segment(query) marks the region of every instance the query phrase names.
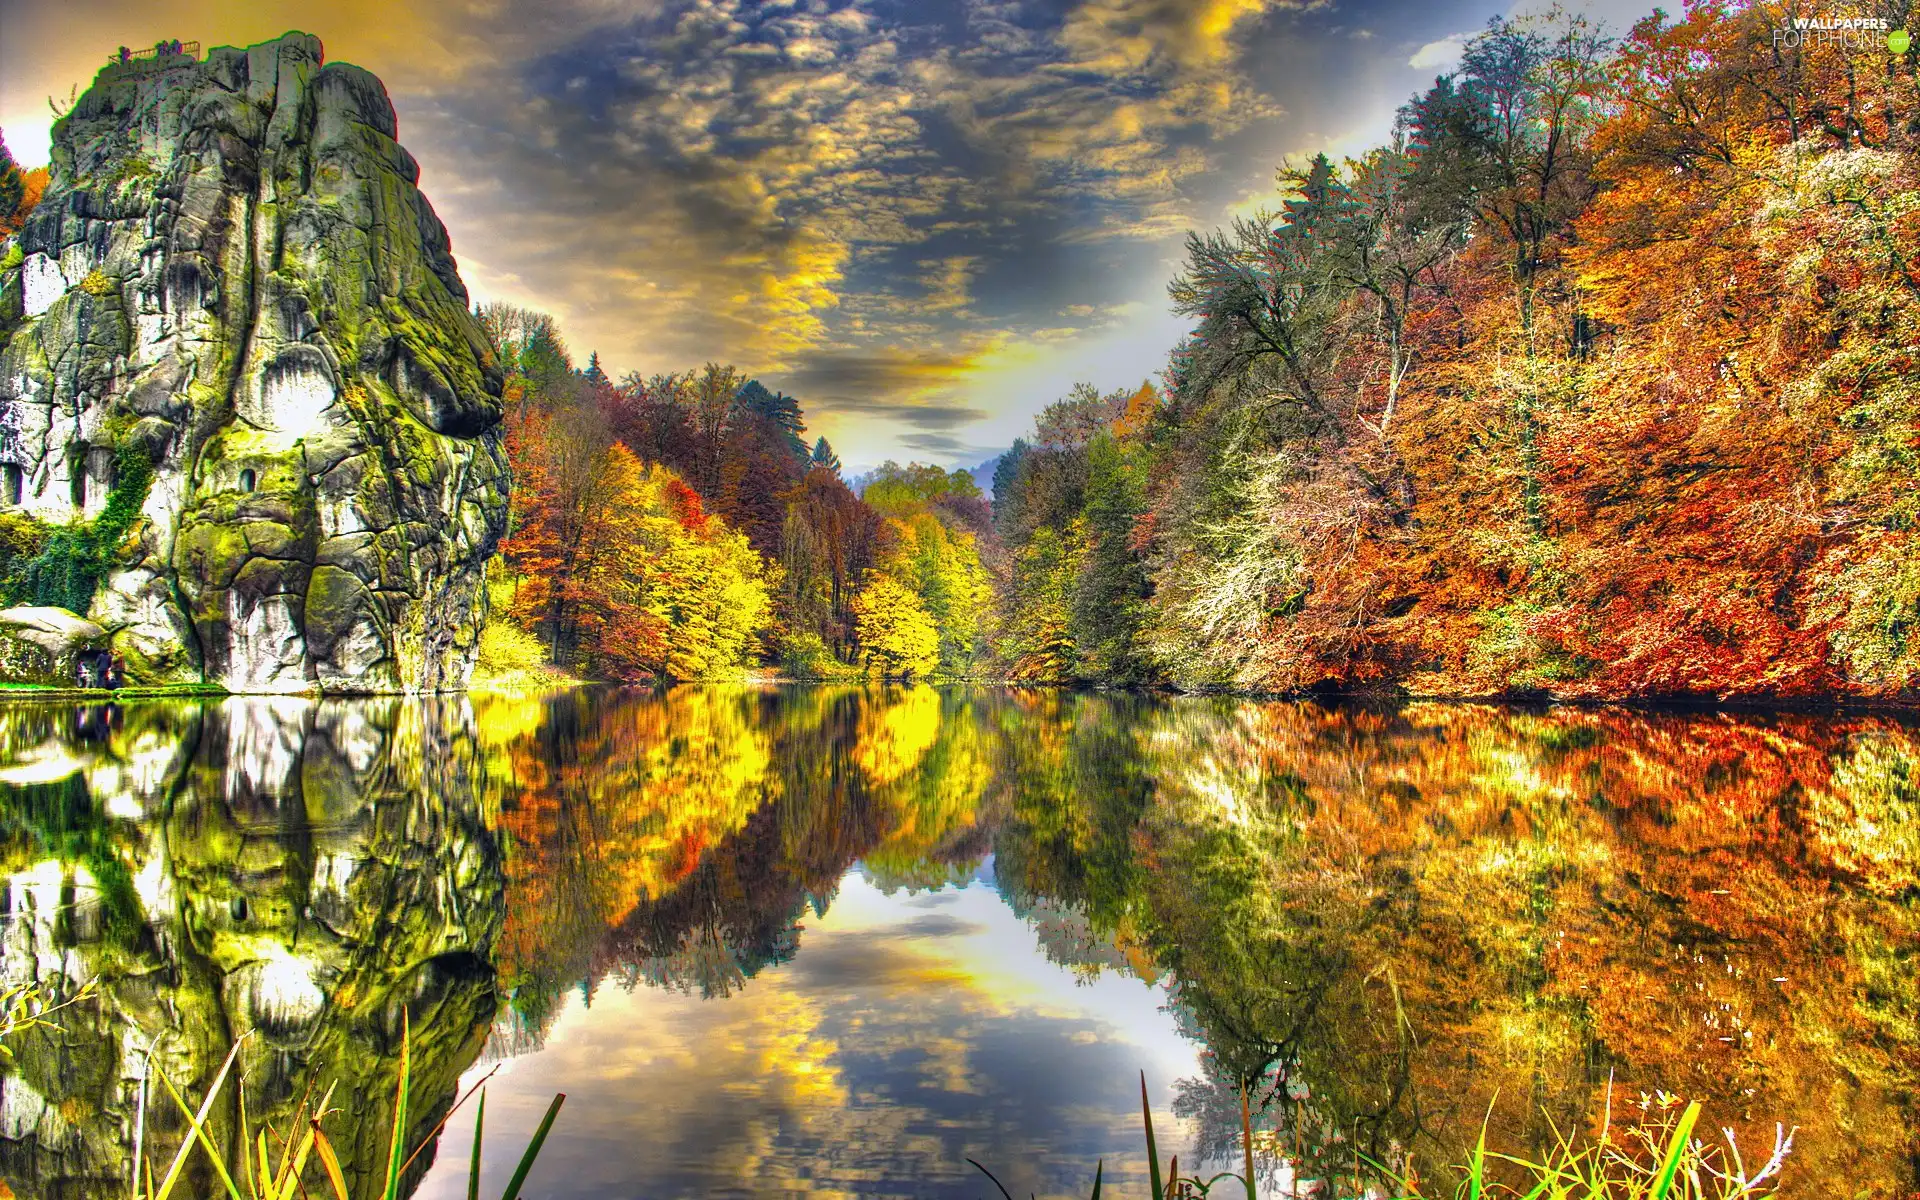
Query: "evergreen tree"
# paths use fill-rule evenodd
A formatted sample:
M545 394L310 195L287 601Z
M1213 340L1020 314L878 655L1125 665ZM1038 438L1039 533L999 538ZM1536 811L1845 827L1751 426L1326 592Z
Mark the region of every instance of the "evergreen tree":
M824 467L838 475L842 468L841 461L824 436L817 440L811 454L810 460L813 465Z
M593 350L590 354L590 361L583 374L588 381L595 384L608 384L610 380L601 367L597 352Z
M20 206L24 196L24 185L21 171L5 145L4 138L0 136L0 227L4 227Z
M996 465L992 482L992 501L995 526L1005 537L1008 530L1018 528L1023 500L1023 474L1031 448L1025 438L1018 438L1007 452L1003 454Z
M756 380L749 380L739 388L736 398L736 408L766 421L780 431L796 457L805 463L809 457L809 449L801 436L805 431L803 412L796 398L768 389Z

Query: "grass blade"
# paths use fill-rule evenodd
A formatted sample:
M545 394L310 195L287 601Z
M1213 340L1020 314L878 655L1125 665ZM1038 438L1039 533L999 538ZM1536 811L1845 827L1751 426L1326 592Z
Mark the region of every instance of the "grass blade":
M404 1138L410 1087L410 1021L403 1008L403 1036L396 1093L396 1100L388 1163L388 1169L384 1194L387 1200L400 1200L399 1191L403 1170Z
M141 1165L144 1161L145 1118L148 1089L148 1078L151 1073L153 1050L158 1040L157 1036L149 1042L144 1055L137 1096L132 1165L129 1182L129 1200L139 1200L139 1186ZM153 1195L150 1167L148 1173L148 1196Z
M198 1116L188 1113L194 1132L198 1133L239 1052L241 1042L235 1041L201 1105ZM166 1200L177 1180L194 1140L191 1132L182 1142L157 1192L153 1188L149 1179L149 1194L152 1200ZM149 1060L149 1073L158 1075L171 1093L171 1085L166 1080L164 1072L153 1071ZM216 1163L224 1174L224 1167L216 1157ZM186 1111L184 1103L181 1110Z
M521 1188L536 1159L566 1097L565 1093L557 1093L541 1123L523 1155L515 1172L501 1200L517 1200Z
M401 1167L402 1176L410 1168L414 1160L429 1147L435 1144L436 1140L455 1114L486 1084L499 1069L497 1064L467 1089L435 1126L420 1141Z
M1685 1151L1693 1128L1699 1116L1701 1107L1700 1102L1694 1101L1689 1104L1676 1126L1667 1150L1663 1165L1648 1200L1664 1200L1671 1188Z
M337 1157L315 1118L311 1123L315 1148L319 1155L326 1175L335 1192L335 1200L351 1200Z
M1140 1071L1140 1079L1143 1120L1149 1164L1152 1200L1165 1200L1150 1109L1144 1071Z
M280 1200L279 1193L270 1172L271 1156L269 1151L267 1130L263 1128L256 1134L257 1156L253 1171L247 1173L250 1177L250 1184L256 1197L264 1196L266 1200Z
M1486 1150L1486 1125L1484 1121L1470 1164L1468 1186L1468 1200L1481 1200L1483 1193Z
M295 1140L291 1135L283 1138L282 1153L276 1176L279 1188L278 1200L291 1200L297 1184L289 1179L288 1174L294 1156ZM294 1119L294 1128L298 1127L300 1120L311 1108L313 1079L309 1078ZM307 1149L312 1141L309 1137L302 1142L299 1160L303 1170Z
M197 1116L187 1107L186 1102L174 1088L164 1072L157 1072L160 1081L181 1112L190 1121L190 1129L182 1144L182 1153L195 1142L201 1144L232 1200L243 1200L225 1165L224 1159L204 1129L204 1123L213 1097L224 1080L226 1072L224 1067ZM172 1185L170 1181L163 1189L162 1196L166 1195ZM233 1051L239 1050L237 1042ZM227 1062L232 1061L232 1051Z
M1103 1160L1097 1160L1096 1175L1089 1200L1099 1200L1102 1188Z
M481 1158L486 1094L482 1089L478 1102L470 1161L470 1170L467 1194L467 1200L478 1200L480 1179Z
M1004 1200L1012 1200L1010 1193L991 1172L976 1160L967 1157L966 1161L987 1176L994 1185L1000 1192Z
M294 1154L291 1163L282 1167L282 1185L281 1200L291 1200L297 1188L304 1196L304 1185L301 1181L314 1145L314 1136L310 1130L302 1139L298 1151ZM288 1139L288 1144L292 1145L292 1139Z

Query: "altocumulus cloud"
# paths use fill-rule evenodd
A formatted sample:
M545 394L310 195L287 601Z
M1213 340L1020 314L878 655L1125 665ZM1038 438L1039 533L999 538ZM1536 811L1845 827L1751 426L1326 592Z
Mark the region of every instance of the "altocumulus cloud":
M453 232L462 268L477 293L553 310L580 353L597 348L610 366L653 372L727 359L804 399L813 425L853 454L873 459L905 447L943 453L999 445L1091 362L1114 372L1102 386L1130 385L1156 368L1168 346L1164 291L1184 233L1270 192L1273 167L1285 157L1377 139L1400 101L1456 57L1460 34L1488 14L1473 0L1026 0L254 0L10 0L0 8L0 113L20 145L45 135L45 95L90 72L113 44L176 36L245 44L298 27L321 35L332 58L362 62L393 88L404 140L426 166L423 184Z
M654 371L724 357L801 395L819 424L949 435L986 414L965 396L985 353L1055 329L1060 308L1132 287L1138 260L1124 246L1166 242L1192 224L1221 138L1282 112L1242 68L1243 42L1284 6L1276 0L1093 0L1069 7L1047 0L672 0L632 15L566 8L572 36L547 36L524 58L469 31L459 47L468 69L426 82L411 99L415 130L457 174L432 192L455 228L489 227L496 236L457 247L479 291L555 308L573 339L616 363Z

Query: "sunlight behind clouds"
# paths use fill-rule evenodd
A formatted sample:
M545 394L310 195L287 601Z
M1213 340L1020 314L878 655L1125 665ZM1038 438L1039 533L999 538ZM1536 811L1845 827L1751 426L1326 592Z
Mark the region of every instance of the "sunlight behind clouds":
M1185 232L1259 205L1281 160L1326 147L1364 146L1384 135L1394 109L1448 64L1489 13L1469 0L1433 5L1398 0L1110 0L433 0L427 3L195 0L21 0L0 11L0 124L25 160L45 156L46 96L86 79L115 45L175 36L242 45L300 27L322 37L329 55L374 69L394 94L403 141L423 164L422 185L451 230L461 269L475 295L553 311L578 356L596 349L615 374L729 361L802 399L811 422L855 461L910 454L978 462L1091 367L1100 387L1135 386L1171 349L1164 290ZM1129 314L1123 355L1101 351L1116 337L1108 322L1060 319L1073 306Z

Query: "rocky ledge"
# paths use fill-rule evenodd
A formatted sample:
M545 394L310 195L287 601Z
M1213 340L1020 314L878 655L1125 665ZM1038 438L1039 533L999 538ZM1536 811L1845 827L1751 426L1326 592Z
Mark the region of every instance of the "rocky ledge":
M501 371L469 308L445 229L418 188L419 165L396 141L396 115L379 79L349 64L326 64L317 38L293 33L263 45L106 69L54 129L51 184L23 230L0 248L0 511L16 559L7 572L8 603L67 604L104 629L134 683L213 683L235 691L427 691L465 684L485 611L484 566L505 526L508 474L500 436Z

